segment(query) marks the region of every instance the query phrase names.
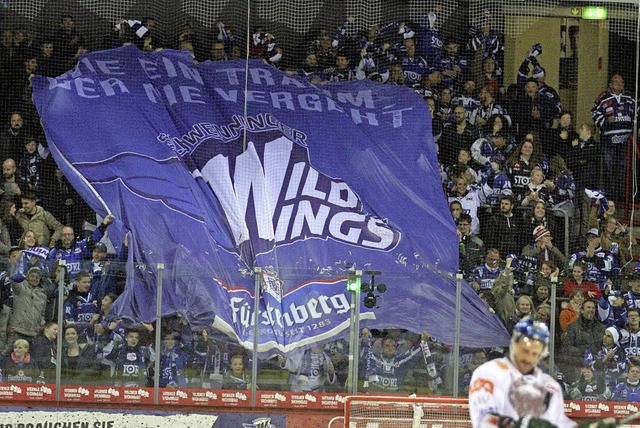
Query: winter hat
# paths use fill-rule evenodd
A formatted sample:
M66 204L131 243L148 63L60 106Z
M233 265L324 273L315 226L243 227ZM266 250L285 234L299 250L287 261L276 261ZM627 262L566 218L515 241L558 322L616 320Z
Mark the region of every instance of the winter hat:
M536 241L547 235L551 235L549 229L544 226L540 225L533 230L533 237L535 241Z
M613 338L614 344L614 345L618 345L620 334L617 328L612 326L613 327L609 327L604 331L606 331L610 332Z

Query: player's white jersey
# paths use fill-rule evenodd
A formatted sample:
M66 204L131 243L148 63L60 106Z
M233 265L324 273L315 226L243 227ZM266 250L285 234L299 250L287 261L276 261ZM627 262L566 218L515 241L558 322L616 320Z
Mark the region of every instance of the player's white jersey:
M574 428L578 425L564 414L563 397L561 387L552 377L537 368L532 374L524 375L514 366L508 358L501 358L484 363L474 371L471 381L469 395L470 414L474 428L484 428L491 424L484 419L489 413L493 413L509 417L516 421L522 416L529 415L546 420L560 428Z

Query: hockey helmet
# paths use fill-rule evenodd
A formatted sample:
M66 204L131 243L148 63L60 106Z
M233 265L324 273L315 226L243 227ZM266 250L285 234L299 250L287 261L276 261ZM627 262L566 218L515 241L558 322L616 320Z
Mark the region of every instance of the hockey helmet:
M547 354L549 342L549 330L546 324L540 321L527 317L517 323L513 331L510 349L510 356L512 361L514 361L515 344L519 342L523 338L528 338L543 343L544 347L540 356L544 358Z
M542 342L546 348L549 343L549 330L545 323L527 317L517 323L514 329L512 337L512 342L518 342L521 338L525 337Z

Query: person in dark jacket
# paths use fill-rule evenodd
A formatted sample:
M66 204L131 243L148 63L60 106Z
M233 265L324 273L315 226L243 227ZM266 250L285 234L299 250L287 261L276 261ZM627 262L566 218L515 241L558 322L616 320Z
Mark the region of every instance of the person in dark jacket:
M583 364L585 353L589 348L594 351L600 348L605 330L605 326L596 319L596 302L593 300L584 300L580 312L578 320L573 323L568 327L567 332L562 345L561 361L558 362L564 366L562 370L566 377L569 377L570 382L575 382L578 378L580 373L579 370Z

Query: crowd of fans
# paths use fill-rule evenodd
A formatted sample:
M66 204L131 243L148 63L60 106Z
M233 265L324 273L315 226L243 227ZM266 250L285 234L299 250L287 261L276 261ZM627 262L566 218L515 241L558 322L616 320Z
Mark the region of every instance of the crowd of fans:
M564 109L559 93L545 83L541 44L533 45L523 56L516 83L503 82L503 42L486 21L471 29L468 40L443 40L438 33L438 15L431 13L416 22L391 22L358 35L350 18L334 31L322 30L308 48L299 67L284 66L288 53L265 27L255 28L247 54L229 27L220 21L210 44L187 23L181 29L173 47L191 51L196 61L258 58L317 84L362 79L414 88L429 106L443 184L458 231L461 270L466 280L509 329L526 315L548 322L553 315L559 322L555 373L563 378L567 397L579 400L640 400L640 271L636 270L630 234L614 204L625 197L626 158L635 119L635 101L624 93L624 78L614 73L607 88L593 103L591 122L575 124L573 113ZM147 51L160 48L155 42L155 19L121 19L102 43L89 43L75 28L73 16L61 16L59 29L52 34L33 34L21 29L3 31L0 43L0 117L8 117L7 127L0 134L0 156L4 179L0 199L0 254L8 260L0 279L0 368L4 382L51 382L57 363L62 365L63 381L134 386L152 385L154 361L160 357L159 387L251 388L248 354L213 330L193 332L180 316L162 320L160 353L153 350L154 324L126 324L108 317L112 304L123 289L120 262L126 259L127 241L113 261L101 241L113 219L110 215L90 231L84 227L96 217L64 178L52 159L30 96L30 75L55 76L72 67L88 45L110 48L132 43ZM451 353L448 347L425 331L420 335L398 330L372 331L362 331L361 373L365 390L388 393L414 391L421 385L430 393L451 392ZM261 387L306 391L344 391L348 364L348 344L342 340L260 362L261 372L285 373L287 380L280 386L270 378ZM468 349L461 356L460 390L464 392L473 369L488 359L503 354L501 349ZM56 325L60 277L65 284L63 326ZM562 311L551 314L550 290L557 281ZM63 356L54 352L58 334L63 334ZM66 260L64 275L60 275L58 260ZM602 176L601 157L607 174Z

